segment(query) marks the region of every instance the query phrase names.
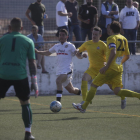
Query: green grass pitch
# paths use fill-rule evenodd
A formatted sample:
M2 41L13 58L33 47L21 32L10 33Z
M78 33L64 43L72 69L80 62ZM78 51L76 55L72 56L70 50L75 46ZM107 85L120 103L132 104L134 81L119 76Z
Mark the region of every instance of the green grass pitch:
M78 103L82 100L81 96L62 96L62 110L58 113L54 113L50 111L49 106L52 101L55 100L55 96L40 96L35 99L33 95L31 98L31 104L33 115L32 133L36 140L140 140L140 100L133 98L127 98L127 106L123 111L120 106L120 98L114 95L96 95L94 99L92 104L88 106L86 113L81 113L73 108L72 105L73 102ZM17 98L15 97L8 97L0 100L0 140L23 140L24 136L24 125L21 118L21 107Z

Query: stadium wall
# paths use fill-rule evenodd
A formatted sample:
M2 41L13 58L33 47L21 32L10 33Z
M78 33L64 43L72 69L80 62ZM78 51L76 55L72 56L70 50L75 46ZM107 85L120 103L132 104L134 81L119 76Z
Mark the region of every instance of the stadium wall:
M38 69L37 72L38 83L39 89L39 93L42 95L52 95L56 93L56 81L55 83L56 77L55 73L56 71L56 61L57 57L55 56L46 56L45 59L46 61L45 65L47 69L48 72L49 70L49 74L43 74L42 75L41 70ZM123 81L124 88L140 92L140 55L135 56L131 55L129 60L124 64ZM80 88L81 86L81 82L84 71L88 68L89 64L89 63L88 59L85 59L85 58L81 60L74 57L73 60L74 65L73 74L73 78L72 82L74 86ZM104 86L99 87L97 91L97 94L113 94L113 93L109 88L107 85L102 85ZM12 86L8 91L7 93L7 97L8 96L14 95L14 90ZM64 90L63 94L69 94L65 89ZM31 96L32 95L35 93L31 92ZM29 82L30 80L30 75L29 77ZM90 85L91 81L89 84L89 88L90 86ZM28 70L28 74L29 76L29 72Z

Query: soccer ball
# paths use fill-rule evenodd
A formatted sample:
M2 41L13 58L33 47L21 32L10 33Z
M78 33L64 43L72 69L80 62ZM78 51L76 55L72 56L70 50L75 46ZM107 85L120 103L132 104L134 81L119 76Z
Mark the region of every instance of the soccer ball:
M53 112L59 112L61 110L62 106L60 102L58 101L52 101L50 105L50 110Z

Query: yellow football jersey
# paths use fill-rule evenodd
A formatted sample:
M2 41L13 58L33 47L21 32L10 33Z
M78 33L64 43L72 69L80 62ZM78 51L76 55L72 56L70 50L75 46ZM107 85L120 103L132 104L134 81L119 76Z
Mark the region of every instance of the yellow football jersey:
M94 68L99 69L103 67L104 66L104 62L106 62L106 50L107 46L103 41L99 40L99 42L94 42L91 40L88 41L84 43L78 48L80 52L87 51L88 53L88 57L90 65L89 67L92 68L90 67Z
M127 39L123 36L119 34L117 35L113 35L107 38L107 51L106 55L107 61L108 61L110 54L111 50L114 48L116 48L116 53L115 57L112 62L109 68L115 70L115 71L119 71L119 72L123 71L123 67L121 63L121 61L123 57L123 55L127 55L131 54L129 52L128 43Z

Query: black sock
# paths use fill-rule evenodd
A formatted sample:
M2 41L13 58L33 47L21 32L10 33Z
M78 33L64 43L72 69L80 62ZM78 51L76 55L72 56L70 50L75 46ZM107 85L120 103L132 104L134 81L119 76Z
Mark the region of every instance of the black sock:
M79 95L81 94L81 90L78 90L80 91L76 94Z
M62 92L64 91L58 90L57 91L56 96L56 100L60 102L61 102Z

